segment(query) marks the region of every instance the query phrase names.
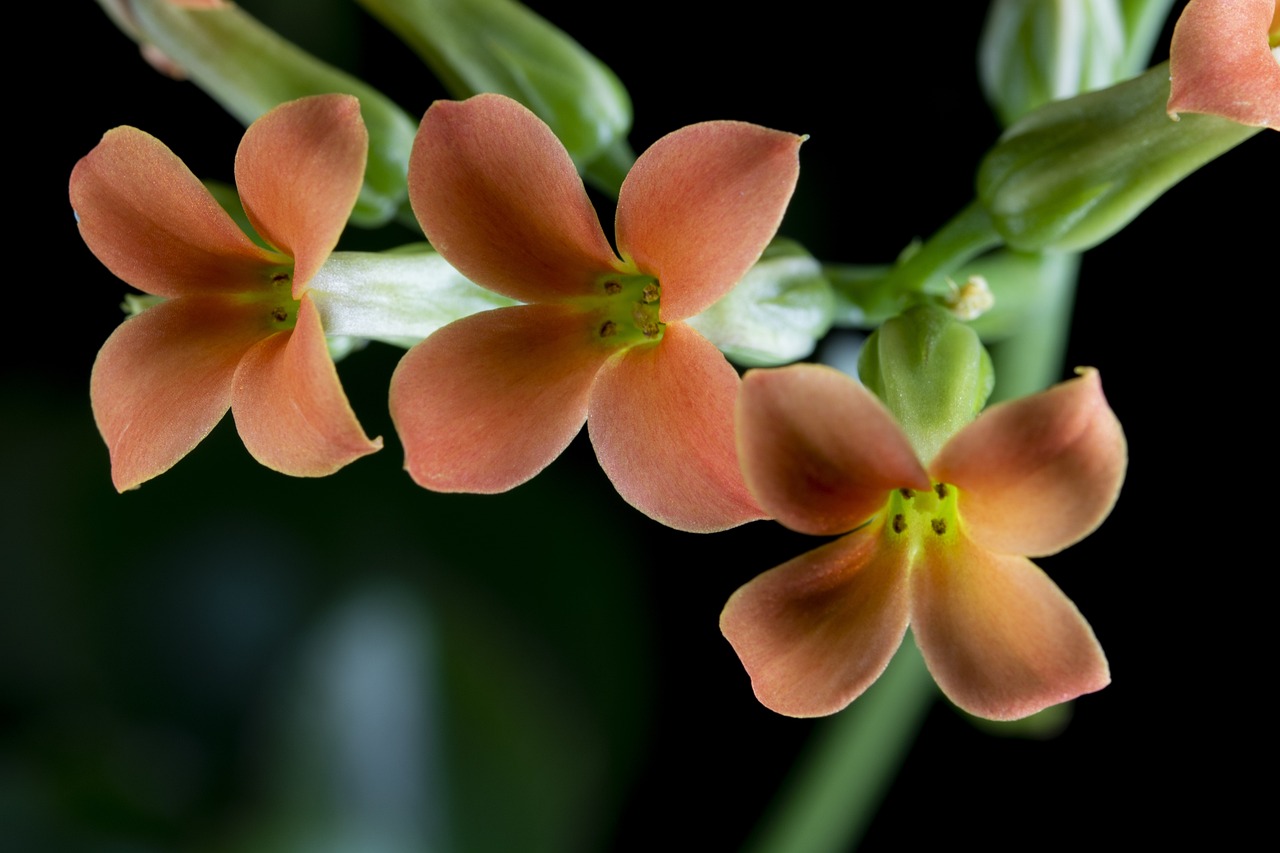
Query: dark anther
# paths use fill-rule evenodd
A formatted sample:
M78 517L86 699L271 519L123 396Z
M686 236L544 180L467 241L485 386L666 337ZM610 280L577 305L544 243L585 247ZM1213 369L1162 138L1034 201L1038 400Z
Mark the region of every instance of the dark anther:
M642 291L642 299L644 303L649 304L658 301L660 297L660 288L656 283L652 283L645 286Z
M284 322L288 317L287 311L282 307L275 307L271 313L273 318L278 322Z
M948 494L947 486L943 483L939 482L934 485L934 489L939 499L945 499Z
M947 527L945 519L935 518L931 520L931 527L937 535L942 535L946 533Z
M912 499L915 493L912 489L903 487L899 489L900 494L907 499Z
M658 336L660 332L660 326L656 323L649 323L642 326L642 331L645 337L650 338Z
M600 328L599 333L600 337L607 337L616 333L616 323L611 320L606 320Z
M906 522L903 514L896 514L893 519L892 526L895 533L902 533L906 528Z
M622 291L622 287L621 283L614 281L609 281L605 283L604 288L606 294L614 295Z
M272 276L271 280L273 284L280 284L290 280L290 276L286 273L277 273Z

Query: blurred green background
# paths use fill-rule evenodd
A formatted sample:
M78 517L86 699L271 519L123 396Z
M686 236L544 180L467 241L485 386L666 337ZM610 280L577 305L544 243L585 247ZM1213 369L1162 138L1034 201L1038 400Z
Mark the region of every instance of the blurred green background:
M7 124L20 163L9 179L12 260L0 402L0 818L10 851L565 851L739 848L819 722L783 719L759 707L716 619L736 586L817 543L767 522L709 537L668 531L625 506L600 472L584 436L536 480L503 496L436 496L410 482L386 409L386 384L401 352L375 343L339 365L358 417L387 447L326 480L292 480L256 465L227 421L173 470L130 494L116 495L88 404L88 372L126 291L80 242L65 192L70 169L111 126L131 123L161 138L201 176L227 180L242 128L195 88L156 75L94 3L37 7L38 65L9 65L17 89ZM1237 350L1269 335L1251 304L1276 285L1274 179L1280 144L1269 130L1182 183L1117 238L1086 254L1068 364L1096 365L1132 443L1130 477L1114 514L1097 536L1043 564L1090 620L1112 662L1114 685L1074 704L1068 727L1050 741L992 735L938 700L865 838L864 851L945 839L1004 850L1075 845L1111 825L1154 842L1211 820L1224 789L1207 783L1227 751L1223 740L1239 593L1218 577L1239 571L1215 509L1221 491L1239 488L1221 458L1256 435L1256 395L1223 395L1220 386L1258 371ZM532 5L616 69L635 100L635 150L691 121L733 117L808 135L797 194L782 230L826 261L885 263L914 237L928 235L971 197L973 168L999 131L978 90L973 57L982 16L977 5L877 5L874 19L849 28L814 4L792 4L758 19L727 3L711 15L686 1L579 11L566 1ZM444 92L412 54L349 1L242 3L299 44L375 84L416 116ZM349 247L411 239L408 232L350 236ZM1200 805L1170 821L1167 810L1186 800Z

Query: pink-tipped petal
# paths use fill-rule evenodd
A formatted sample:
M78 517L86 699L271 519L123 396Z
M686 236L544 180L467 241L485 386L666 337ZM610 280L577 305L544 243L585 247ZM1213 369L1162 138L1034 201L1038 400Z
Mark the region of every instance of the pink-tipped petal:
M1094 633L1072 602L1042 570L1024 557L995 555L958 536L953 542L927 542L912 568L910 583L912 630L930 671L947 697L966 711L988 719L1009 720L1025 717L1045 708L1103 688L1110 682L1109 667Z
M797 182L799 169L798 152L803 137L742 122L716 121L687 126L662 138L640 156L621 186L616 219L618 250L640 270L661 280L661 318L668 322L685 319L705 309L732 288L760 256L778 228Z
M733 438L733 406L739 383L737 372L711 343L684 323L669 324L660 343L633 347L604 366L590 395L588 429L598 460L620 495L643 513L669 527L692 532L715 532L765 517L742 478Z
M1170 48L1171 91L1168 106L1169 115L1176 117L1179 112L1214 114L1249 126L1262 126L1280 130L1280 63L1269 45L1269 34L1280 30L1280 4L1273 0L1192 0L1185 8L1175 27Z
M291 332L279 332L254 346L243 358L235 372L231 406L237 429L250 454L264 466L292 476L309 477L328 476L351 462L382 448L382 438L367 439L344 393L327 347L319 316L309 296L304 296L299 307L296 326Z
M518 102L497 94L481 94L462 102L436 101L427 111L414 142L409 169L409 194L415 214L432 245L464 275L485 287L524 302L546 301L589 294L597 278L619 266L567 151L546 124Z
M499 493L526 482L553 461L578 433L586 416L589 390L601 365L613 351L599 344L591 316L561 305L523 305L482 312L451 323L408 351L393 374L390 391L390 412L406 452L406 468L417 484L439 492Z
M902 640L908 621L908 598L906 592L906 551L885 541L881 525L876 523L794 559L757 577L733 593L720 617L721 631L733 646L751 678L754 692L763 705L779 713L796 717L822 716L841 710L865 691L883 672Z
M248 291L264 285L263 266L285 260L254 245L177 156L156 138L132 127L119 127L107 132L99 144L73 168L69 191L81 235L92 252L115 276L144 291L161 297Z
M368 148L368 134L362 119L358 99L351 95L331 94L304 98L279 105L249 125L237 152L235 166L237 187L249 221L266 241L294 259L293 296L299 300L307 284L336 246L362 187Z
M758 501L775 519L795 530L819 536L849 531L883 509L892 488L928 489L932 484L902 431L884 405L854 379L829 367L802 364L778 369L747 371L737 405L738 448L745 479Z
M230 405L235 367L250 348L272 332L266 323L258 320L262 308L217 296L184 298L165 301L122 323L99 350L91 376L91 398L95 419L110 452L113 482L119 491L131 489L169 469L206 436L224 415Z
M930 468L935 480L959 487L958 510L966 531L975 542L998 553L1043 556L1060 551L1091 533L1109 514L1119 494L1127 464L1127 446L1121 425L1104 398L1098 371L1086 369L1081 376L1034 395L992 407L954 436L941 450Z

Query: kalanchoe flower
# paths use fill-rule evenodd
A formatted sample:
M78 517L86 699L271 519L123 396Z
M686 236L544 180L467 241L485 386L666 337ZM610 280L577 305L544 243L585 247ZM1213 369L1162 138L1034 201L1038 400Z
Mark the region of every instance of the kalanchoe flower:
M361 187L368 139L354 96L326 95L292 101L270 111L248 128L235 158L236 180L248 219L274 251L261 248L245 235L186 166L161 142L134 127L116 127L73 169L69 192L81 234L92 252L118 277L163 301L122 323L100 350L92 372L91 397L96 423L110 450L113 483L123 492L169 469L208 434L230 407L247 450L263 465L296 476L324 476L381 447L381 439L367 439L348 404L326 346L320 318L306 287L334 248Z
M619 259L606 239L568 153L541 119L510 98L489 94L458 102L438 101L426 112L410 163L410 199L425 233L440 253L470 280L527 304L473 314L441 329L405 355L391 382L391 413L406 450L406 467L416 483L441 492L502 493L530 479L560 454L586 422L598 459L622 497L646 514L675 528L697 531L724 529L763 516L742 480L733 441L733 406L740 378L718 350L684 322L728 291L759 257L777 228L797 180L799 136L738 122L709 122L684 128L661 139L640 157L621 186L616 221Z
M747 481L763 508L793 530L816 535L847 535L759 576L729 598L720 625L749 672L757 698L775 712L804 717L835 713L860 695L884 670L910 625L930 671L948 698L972 714L993 719L1015 719L1106 686L1109 668L1094 634L1068 597L1027 557L1053 554L1088 535L1107 516L1117 497L1126 467L1126 445L1119 423L1105 401L1096 370L1034 396L992 407L959 431L924 466L886 408L858 382L828 367L799 365L747 373L737 407L740 452Z
M1174 118L1182 112L1214 114L1250 126L1260 126L1280 130L1280 3L1275 0L1190 0L1176 24L1170 48L1170 94L1167 111Z

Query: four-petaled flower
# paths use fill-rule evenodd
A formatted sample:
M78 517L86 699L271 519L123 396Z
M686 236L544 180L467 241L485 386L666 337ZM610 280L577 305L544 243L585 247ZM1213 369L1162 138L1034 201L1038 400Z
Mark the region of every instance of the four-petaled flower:
M207 435L230 408L246 448L263 465L294 476L323 476L381 447L381 439L367 439L349 405L327 349L319 315L306 286L334 248L357 198L363 178L368 141L356 98L345 95L323 95L282 104L249 126L236 155L235 176L246 214L255 229L276 251L260 248L244 234L181 160L155 138L130 126L113 129L74 167L69 192L84 241L99 260L125 282L164 300L122 323L100 350L91 375L91 399L97 425L108 446L116 489L129 490L169 469Z
M739 375L712 344L683 322L724 295L759 257L780 223L798 176L798 136L745 123L721 121L692 125L660 139L637 160L621 187L615 222L620 260L606 238L569 155L547 126L523 105L491 93L459 102L437 101L427 112L414 145L409 173L411 203L426 234L443 257L474 282L525 303L465 317L440 330L406 354L391 381L391 412L406 450L406 467L416 482L435 491L503 492L530 479L561 453L586 422L598 460L623 498L650 516L677 529L717 531L763 516L742 480L733 441L733 410Z
M1062 591L1024 555L1048 556L1085 537L1103 521L1118 496L1126 466L1126 444L1120 425L1105 400L1096 370L1036 395L992 407L954 435L925 467L888 410L858 382L828 367L799 365L777 370L751 370L744 379L737 410L740 453L747 481L762 506L789 528L814 535L848 534L763 574L733 593L722 614L720 626L750 674L757 698L773 710L797 717L837 712L863 692L884 670L910 625L929 669L947 697L974 715L1013 720L1109 684L1109 667L1090 627Z
M1214 114L1243 124L1280 130L1280 0L1190 0L1175 26L1170 49L1171 92L1168 102L1168 113L1175 118L1181 112Z

